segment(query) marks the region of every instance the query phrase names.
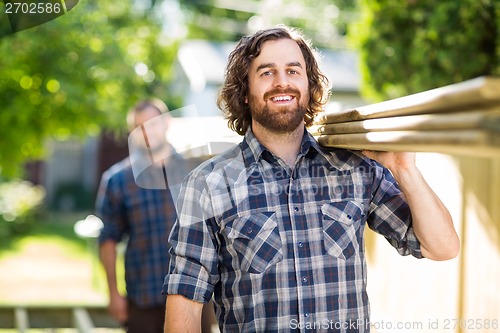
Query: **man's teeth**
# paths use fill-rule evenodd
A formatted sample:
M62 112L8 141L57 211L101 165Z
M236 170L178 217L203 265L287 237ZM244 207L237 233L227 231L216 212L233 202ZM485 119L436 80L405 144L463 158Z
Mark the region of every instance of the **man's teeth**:
M292 100L292 96L275 96L277 97L273 97L272 100L276 102L277 101L288 101Z

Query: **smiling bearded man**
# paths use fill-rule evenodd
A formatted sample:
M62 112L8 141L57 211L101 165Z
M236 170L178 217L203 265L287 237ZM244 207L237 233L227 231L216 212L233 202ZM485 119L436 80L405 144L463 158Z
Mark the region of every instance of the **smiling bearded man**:
M328 100L328 80L320 71L309 43L295 30L281 26L276 28L263 30L241 40L229 57L225 80L219 96L219 106L225 114L230 127L244 137L240 144L200 165L184 181L177 205L179 217L169 239L172 246L170 268L162 291L168 295L165 328L165 333L199 332L202 306L213 297L220 328L222 332L337 332L370 332L364 240L364 231L366 226L383 235L400 254L442 260L457 256L459 242L448 211L427 184L415 166L413 154L360 152L323 148L305 129Z

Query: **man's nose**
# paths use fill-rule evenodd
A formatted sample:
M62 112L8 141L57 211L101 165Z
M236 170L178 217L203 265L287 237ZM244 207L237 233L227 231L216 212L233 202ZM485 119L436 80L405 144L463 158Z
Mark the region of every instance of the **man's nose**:
M275 73L274 81L273 83L275 87L280 88L284 88L288 87L290 83L289 81L289 77L288 77L286 72L279 71Z

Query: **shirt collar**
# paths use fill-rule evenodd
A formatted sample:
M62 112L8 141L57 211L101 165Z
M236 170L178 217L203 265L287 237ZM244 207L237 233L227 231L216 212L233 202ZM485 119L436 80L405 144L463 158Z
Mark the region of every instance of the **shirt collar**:
M242 145L242 150L244 151L244 155L246 159L250 159L252 162L256 162L263 158L269 161L271 159L275 159L274 155L265 147L259 142L252 132L250 127L245 134L244 139ZM299 155L301 155L309 157L314 158L318 153L326 157L325 153L323 151L316 140L314 138L306 129L304 135L302 139L301 147Z

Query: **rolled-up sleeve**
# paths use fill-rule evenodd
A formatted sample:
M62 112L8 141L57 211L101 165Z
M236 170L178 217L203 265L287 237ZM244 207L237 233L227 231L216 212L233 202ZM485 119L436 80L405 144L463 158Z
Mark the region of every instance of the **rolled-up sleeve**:
M390 172L386 169L375 163L375 177L372 190L372 200L370 204L370 209L367 222L370 228L376 232L384 236L393 247L396 248L400 255L411 255L417 258L423 258L420 247L420 244L414 232L410 209L397 183Z
M102 243L107 240L112 240L116 242L120 242L127 229L127 222L123 215L121 192L114 178L110 176L108 172L105 172L101 180L96 200L96 214L103 222L103 226L100 232L99 239L99 243Z
M169 273L165 276L162 292L166 294L177 294L201 303L206 303L211 299L215 284L219 281L217 244L214 218L211 213L211 206L210 197L203 177L198 174L189 176L183 183L177 204L178 217L170 235L169 240L171 247L170 253L171 257L169 269Z

